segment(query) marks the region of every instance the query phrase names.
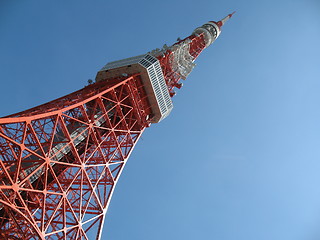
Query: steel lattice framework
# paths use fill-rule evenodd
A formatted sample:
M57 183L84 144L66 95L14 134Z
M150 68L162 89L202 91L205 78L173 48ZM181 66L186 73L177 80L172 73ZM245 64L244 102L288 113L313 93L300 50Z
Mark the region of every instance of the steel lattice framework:
M137 72L132 74L124 74L117 77L103 79L80 90L53 101L25 111L5 117L0 119L0 239L26 239L30 240L47 239L89 239L89 235L100 239L106 212L117 181L130 154L145 128L150 125L153 112L149 99L150 95L147 91L141 73ZM218 35L211 34L214 38L208 40L203 27L187 38L179 41L172 46L153 53L160 63L166 85L171 96L175 87L181 88L179 80L190 72L188 67L208 44L213 42ZM222 26L224 22L219 23L225 19L213 24ZM183 75L183 69L187 69L187 74ZM227 19L233 15L227 15Z
M140 97L143 88L138 75L123 79L115 79L115 83L106 85L102 82L90 85L82 90L31 110L15 115L0 120L0 185L0 203L1 213L0 223L2 237L8 238L13 234L18 239L88 239L86 233L90 231L101 231L106 208L118 178L133 148L144 129L148 124L146 120L147 113L146 100ZM49 110L49 113L41 113L44 109Z

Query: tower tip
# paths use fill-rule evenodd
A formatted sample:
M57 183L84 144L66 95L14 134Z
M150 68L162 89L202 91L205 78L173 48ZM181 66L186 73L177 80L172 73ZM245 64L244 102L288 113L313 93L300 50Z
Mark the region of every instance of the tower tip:
M222 27L225 23L225 22L231 18L234 14L236 11L232 12L231 14L229 14L224 18L218 22L217 23L219 27Z

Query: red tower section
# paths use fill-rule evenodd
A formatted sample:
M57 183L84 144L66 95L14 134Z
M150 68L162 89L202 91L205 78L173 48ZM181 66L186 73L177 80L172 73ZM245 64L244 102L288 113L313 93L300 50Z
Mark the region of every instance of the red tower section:
M89 239L89 235L100 239L106 212L117 181L130 154L145 128L152 123L159 122L169 114L172 108L172 104L170 96L174 96L173 87L181 88L179 80L187 77L194 65L194 61L203 49L211 44L220 35L220 26L233 15L229 15L219 22L210 22L195 30L193 34L169 47L153 51L144 55L109 63L98 72L95 83L68 95L37 107L15 114L0 119L0 239Z

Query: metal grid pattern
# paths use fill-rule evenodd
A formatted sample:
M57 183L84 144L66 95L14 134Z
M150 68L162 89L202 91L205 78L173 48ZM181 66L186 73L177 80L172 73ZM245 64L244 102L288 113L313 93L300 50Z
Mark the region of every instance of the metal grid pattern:
M106 78L99 76L99 81L83 89L43 105L15 114L0 119L0 239L55 240L79 240L100 239L106 212L117 181L130 154L142 133L151 122L148 118L152 113L151 105L143 83L143 73L133 74L129 77ZM169 47L153 51L152 55L143 55L114 62L108 64L101 70L106 70L132 64L137 64L141 59L141 64L145 66L156 89L158 96L169 90L170 96L174 95L174 87L181 88L180 78L189 74L189 68L206 46L206 39L205 32L210 30L205 27L205 31L197 32ZM177 71L172 63L178 58L187 58L187 67L185 72ZM161 112L172 108L171 99L166 96L161 100L157 100L160 104ZM234 13L218 22L210 22L211 25L215 24L220 28ZM174 53L174 47L184 46L177 57Z
M165 118L169 115L173 108L173 105L163 76L159 62L158 61L151 67L149 67L148 72L150 76L151 82L156 92L156 97L158 101L160 107L161 115L162 115L160 121Z
M148 91L147 94L150 98L150 103L152 98L156 98L156 107L157 111L153 111L153 114L157 114L160 109L160 114L158 122L159 122L168 116L173 108L173 104L170 96L164 76L158 59L148 54L144 55L141 55L121 60L117 61L111 62L105 65L100 71L102 71L114 69L118 69L125 66L138 64L144 68L140 68L141 74L146 74L147 80L151 85L151 91Z
M158 59L161 67L170 96L175 96L174 88L176 87L180 88L183 84L179 83L181 79L185 79L192 70L195 65L194 63L195 60L206 47L206 42L204 32L200 32L202 33L192 35L182 40L171 46L158 51L153 51L153 55Z
M100 239L105 214L115 186L123 168L132 150L148 123L146 119L149 112L140 76L136 75L125 79L117 79L107 86L102 82L91 85L65 97L46 104L42 109L52 109L52 111L32 115L27 111L5 118L0 118L0 239L48 239L52 240L61 239ZM30 112L38 112L37 107Z

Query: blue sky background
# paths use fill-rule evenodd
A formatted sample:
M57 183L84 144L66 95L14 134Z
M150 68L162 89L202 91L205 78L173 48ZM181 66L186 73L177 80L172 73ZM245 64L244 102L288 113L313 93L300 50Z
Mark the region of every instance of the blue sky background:
M223 28L223 32L215 43L203 52L197 60L197 66L174 98L174 110L168 118L146 130L130 159L120 179L108 212L102 239L123 240L163 239L274 240L320 240L320 114L319 110L320 94L320 2L316 0L275 0L251 1L233 0L215 1L211 0L113 1L33 1L18 1L0 0L0 115L4 116L38 105L82 88L89 78L94 79L96 72L107 62L145 53L164 44L173 44L177 37L186 37L197 27L210 20L219 20L236 9L236 14Z

